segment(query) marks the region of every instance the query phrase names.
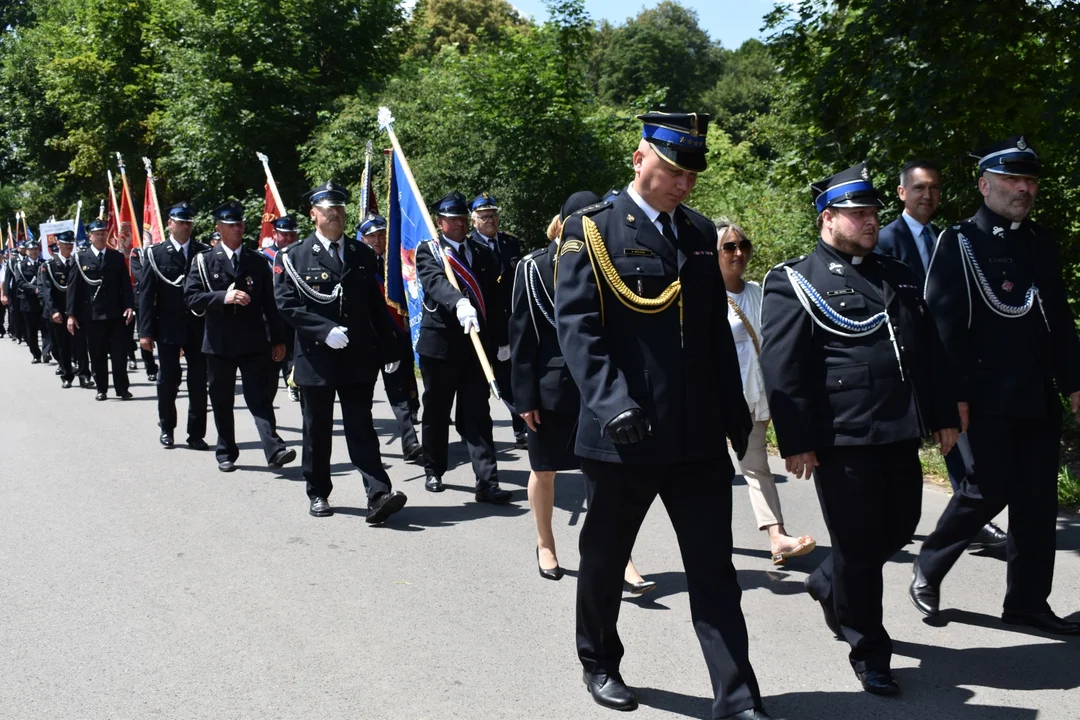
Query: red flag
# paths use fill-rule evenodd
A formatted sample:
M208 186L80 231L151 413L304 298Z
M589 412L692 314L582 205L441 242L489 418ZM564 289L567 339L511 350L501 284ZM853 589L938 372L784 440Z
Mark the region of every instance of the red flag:
M107 246L113 249L118 249L118 226L119 210L112 178L111 170L108 172L109 188L109 209L107 223L107 229L106 242Z
M282 215L282 209L278 207L273 190L268 181L265 185L265 190L264 211L262 217L260 244L260 248L265 248L273 244L273 227L272 223Z
M144 195L144 200L142 230L142 244L147 247L164 241L164 230L159 211L153 177L148 175L146 181L146 187Z
M117 233L119 245L118 249L128 258L132 249L141 247L140 236L136 231L139 226L134 214L134 207L125 173L121 173L122 180L121 195L119 205Z

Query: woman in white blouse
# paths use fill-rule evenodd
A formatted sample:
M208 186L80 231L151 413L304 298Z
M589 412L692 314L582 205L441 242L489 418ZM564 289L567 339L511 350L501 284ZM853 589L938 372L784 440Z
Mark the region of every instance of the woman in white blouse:
M780 503L773 475L769 467L766 446L766 432L770 419L759 360L760 346L762 289L758 283L743 280L743 276L752 255L752 244L740 227L720 218L716 222L718 234L718 259L728 295L728 318L738 354L744 393L754 424L744 459L739 462L740 470L747 483L751 502L759 528L768 531L773 564L781 564L789 558L807 554L817 546L811 536L791 537L785 530Z

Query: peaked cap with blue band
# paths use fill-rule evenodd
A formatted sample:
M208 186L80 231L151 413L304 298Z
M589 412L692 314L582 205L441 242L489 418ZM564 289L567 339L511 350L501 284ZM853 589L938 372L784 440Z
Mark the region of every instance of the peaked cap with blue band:
M186 201L182 201L169 208L168 213L168 219L171 220L185 222L194 222L194 207Z
M647 140L660 157L679 168L694 172L703 172L707 168L706 150L707 152L706 134L711 115L699 113L678 113L650 112L636 117L643 122L642 137Z
M278 232L289 232L294 233L298 232L298 226L296 217L291 213L273 220L272 225L273 229Z
M970 156L979 160L979 173L988 172L999 174L1039 177L1040 165L1037 154L1022 135L1013 137L990 146L971 152Z
M107 222L100 218L96 218L89 223L88 228L88 232L106 231L108 228Z
M498 201L494 196L485 191L473 199L470 204L470 208L472 212L484 210L499 210Z
M212 215L217 223L226 224L240 224L244 222L244 209L242 204L237 200L229 200L212 210Z
M385 218L376 214L371 214L364 219L357 228L357 230L361 236L366 236L381 231L387 230L387 222Z
M453 191L437 201L435 205L436 214L440 216L451 217L467 217L469 214L469 208L465 197L461 192Z
M24 248L28 250L31 249L40 249L40 243L35 239L29 239L24 242Z
M64 244L74 244L75 240L75 234L73 231L68 230L57 233L55 236L56 242Z
M302 196L302 200L310 206L323 208L332 207L344 207L352 195L347 188L332 181L327 182L310 190Z
M827 208L883 207L884 203L873 186L865 163L860 163L848 169L810 185L812 196L816 209L819 214Z

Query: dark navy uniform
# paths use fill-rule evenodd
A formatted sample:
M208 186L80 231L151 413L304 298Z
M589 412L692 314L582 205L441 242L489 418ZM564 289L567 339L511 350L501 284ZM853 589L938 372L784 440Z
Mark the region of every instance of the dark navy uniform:
M141 348L138 342L139 332L139 326L138 317L141 305L139 294L142 276L151 271L145 254L150 245L145 248L133 248L128 258L130 271L135 284L134 292L136 319L134 323L134 335L129 353L129 369L136 370L135 357L135 350L138 350L146 371L148 381L156 382L158 378L158 367L154 351Z
M80 388L94 388L95 384L92 377L85 329L80 325L75 331L73 338L73 361L79 380ZM86 236L76 239L76 249L72 256L73 262L76 261L79 253L90 248L90 241ZM89 225L94 228L99 222L102 229L107 229L107 224L97 218ZM78 268L74 267L72 271L78 273Z
M295 331L288 323L287 319L283 318L285 325L285 357L271 369L275 370L268 377L269 394L272 402L276 399L279 383L279 377L288 384L293 370L295 350ZM298 227L295 216L291 213L273 220L273 228L280 233L292 233L295 242ZM282 249L275 244L262 248L261 252L272 269L275 263L276 256ZM290 385L289 390L290 398L294 401L299 401L298 390ZM275 276L275 284L280 278Z
M490 249L495 257L499 270L498 281L498 297L503 309L503 315L508 321L510 317L515 271L522 254L520 242L516 236L499 230L492 239L485 236L474 228L469 235L470 240ZM491 356L493 370L502 395L507 402L516 407L513 394L513 384L511 378L511 360L499 361L496 356ZM495 197L485 192L475 197L469 205L472 213L488 210L498 212L498 202ZM511 415L513 430L519 445L525 436L526 424L515 411Z
M956 381L958 399L969 404L969 428L973 472L953 496L935 531L925 541L915 567L934 590L936 612L937 588L979 529L1008 505L1009 515L1007 547L1008 574L1003 618L1008 622L1048 619L1048 625L1036 625L1052 632L1080 633L1080 626L1055 619L1047 602L1052 587L1056 544L1057 481L1062 423L1060 396L1080 391L1080 347L1063 280L1057 240L1052 232L1027 218L1013 223L983 204L972 218L946 229L938 241L927 278L926 298L939 328ZM979 152L981 173L1007 175L1039 176L1038 158L1022 136Z
M396 420L402 447L403 459L413 461L422 456L422 447L419 442L412 418L419 410L419 396L416 383L414 357L407 314L395 311L391 313L400 354L400 364L392 373L382 369L383 387ZM365 236L386 231L387 225L385 218L372 214L357 227L358 238L363 242ZM379 255L376 259L376 276L385 299L385 256Z
M67 329L67 292L71 282L71 276L76 273L74 257L70 256L65 260L59 252L41 266L39 282L44 309L43 314L49 330L53 354L59 366L62 387L70 388L75 376L73 361L74 339ZM57 234L57 241L73 249L74 233L69 231Z
M318 498L325 502L333 488L330 473L335 398L340 400L344 431L350 459L363 478L370 509L387 497L399 497L394 502L404 506L404 495L392 491L391 482L383 466L372 415L374 385L381 367L399 359L400 351L376 276L376 255L369 247L343 234L334 241L313 234L279 252L275 261L276 299L283 316L296 333L293 378L301 392L303 412L303 471L313 514L329 514L314 507ZM305 194L307 203L324 207L343 207L349 195L343 187L330 182ZM346 334L348 344L336 350L327 343L332 332Z
M489 387L469 336L465 334L456 314L458 303L466 298L476 311L480 338L488 357L495 356L497 348L507 344L506 323L498 296L498 264L488 248L465 238L459 247L441 235L438 240L424 242L416 251L417 276L424 289L424 309L416 349L424 382L422 436L425 457L426 487L434 492L442 489L441 476L446 472L450 411L456 397L458 405L457 428L468 448L476 481L476 495L486 501L507 502L510 493L497 488L497 468L488 400L490 394ZM443 259L448 253L464 266L476 281L476 290L469 289L459 276L460 291L454 288L446 277ZM450 217L465 217L468 213L464 195L452 193L439 201L437 213Z
M74 256L76 267L68 293L68 316L74 316L85 334L91 368L98 391L98 398L103 400L109 386L108 364L111 357L114 388L119 397L130 396L126 362L126 356L131 334L124 317L125 310L133 310L134 300L130 273L123 255L118 251L106 247L96 254L93 248L78 253ZM97 230L96 224L91 224L91 230Z
M921 513L922 475L918 452L922 437L959 424L943 349L924 303L916 277L907 265L877 253L855 258L820 239L813 253L772 268L763 285L761 362L769 405L783 458L814 451L819 464L813 473L833 552L806 581L809 594L823 605L830 627L851 645L850 662L868 691L892 695L898 688L890 675L891 641L882 624L882 566L911 539ZM881 202L862 164L812 186L818 209L879 207Z
M203 317L188 309L184 295L184 285L194 258L209 247L191 238L184 246L179 246L171 237L146 249L136 293L138 301L138 336L156 342L161 366L156 388L162 441L168 447L172 447L172 435L177 423L176 401L182 373L179 357L183 354L187 370L188 412L186 426L188 443L201 446L207 427L207 367L202 348L205 327ZM168 210L171 221L192 222L194 211L187 203L179 203Z
M188 309L204 315L205 325L202 348L207 360L208 389L218 435L216 454L220 469L227 472L238 457L233 416L236 376L240 372L244 399L255 422L268 463L277 466L275 459L287 453L284 442L276 432L276 418L267 391L266 377L270 370L272 346L284 343L284 328L275 302L271 271L260 254L243 246L236 250L231 261L223 242L195 256L185 282L184 296ZM218 222L242 222L242 207L237 203L227 203L214 210ZM247 305L225 304L226 296L232 288L248 293L252 301Z
M42 326L42 301L40 295L39 274L43 261L40 256L35 260L25 257L18 260L13 266L13 288L15 295L15 304L22 320L24 338L33 357L32 363L42 362L42 351L38 341ZM27 242L27 247L37 247L36 243Z
M24 257L17 249L12 251L6 262L6 270L4 280L4 292L9 298L9 332L12 339L18 343L23 343L24 333L22 325L22 318L19 308L19 298L15 287L16 267ZM22 248L24 243L20 242L18 247Z
M736 350L727 319L726 293L716 257L717 234L710 220L681 204L671 214L651 209L632 186L624 192L567 218L557 261L555 303L559 342L582 399L575 448L593 496L581 531L577 605L577 648L587 684L596 702L625 710L637 706L618 676L623 649L617 630L623 575L638 529L654 499L660 495L678 537L690 594L692 620L708 667L714 693L712 717L724 717L761 706L760 692L749 660L747 631L740 605L741 593L731 559L731 483L735 472L722 438L726 432L744 453L752 424L742 391ZM651 113L640 117L644 122L650 173L668 173L653 163L670 163L681 171L704 171L707 115ZM613 680L622 698L606 695Z

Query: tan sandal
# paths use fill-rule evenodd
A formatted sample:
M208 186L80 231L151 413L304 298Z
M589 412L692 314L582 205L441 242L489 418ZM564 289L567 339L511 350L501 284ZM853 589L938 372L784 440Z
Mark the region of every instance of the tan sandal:
M813 551L816 547L816 541L808 536L799 536L797 545L790 550L772 554L772 559L773 565L781 565L788 559L805 555Z

